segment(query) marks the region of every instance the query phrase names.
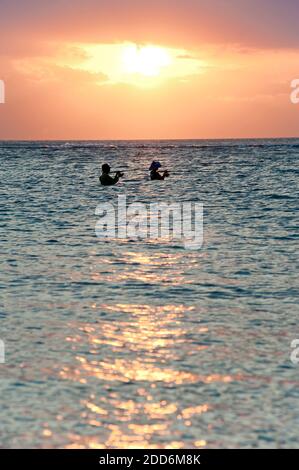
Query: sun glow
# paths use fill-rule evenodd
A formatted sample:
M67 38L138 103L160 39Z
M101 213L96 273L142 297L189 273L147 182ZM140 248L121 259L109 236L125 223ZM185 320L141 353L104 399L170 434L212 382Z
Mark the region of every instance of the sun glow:
M122 61L124 72L130 74L138 74L146 76L158 76L162 68L169 66L172 63L171 58L166 49L160 47L154 46L149 46L139 47L135 44L125 45L123 49Z
M206 69L206 64L190 51L150 44L137 44L129 42L109 44L68 44L60 57L53 59L54 65L73 71L85 72L100 86L120 84L131 85L143 88L149 88L161 85L169 80L185 81L202 73ZM31 70L35 66L34 75L36 76L40 67L43 71L44 63L25 60L18 63L18 67L23 70Z

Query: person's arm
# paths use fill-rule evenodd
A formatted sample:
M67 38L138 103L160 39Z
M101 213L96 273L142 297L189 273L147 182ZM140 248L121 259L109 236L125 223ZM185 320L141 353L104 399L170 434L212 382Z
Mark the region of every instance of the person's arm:
M115 177L111 177L110 175L106 174L102 175L101 174L100 180L102 185L114 185L118 182L119 178L119 177L116 173Z
M113 179L114 183L112 184L116 184L119 180L120 177L119 172L116 172L116 173Z
M160 172L156 172L156 179L160 180L164 180L165 178L169 176L169 174L167 170L166 170L161 174Z
M163 180L164 178L165 177L158 172L159 171L153 171L155 172L151 172L151 179L154 180Z
M159 179L164 180L167 176L168 178L169 174L167 170L166 170L162 173L164 174L162 174L158 172L159 178Z

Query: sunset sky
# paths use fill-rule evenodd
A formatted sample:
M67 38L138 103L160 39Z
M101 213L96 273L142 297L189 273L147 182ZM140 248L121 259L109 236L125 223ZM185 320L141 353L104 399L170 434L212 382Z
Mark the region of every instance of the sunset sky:
M50 0L0 0L0 79L5 81L6 103L0 105L0 139L110 139L270 137L299 136L299 105L292 104L290 98L292 80L299 77L299 39L298 26L299 0Z

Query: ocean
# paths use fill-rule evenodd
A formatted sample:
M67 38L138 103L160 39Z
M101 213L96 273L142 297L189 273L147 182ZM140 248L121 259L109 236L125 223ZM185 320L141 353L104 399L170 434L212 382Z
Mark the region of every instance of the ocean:
M0 448L275 448L298 447L299 415L299 364L291 360L292 342L299 338L298 319L298 171L299 140L293 139L257 140L30 142L0 142L1 182L1 211L0 336L5 362L0 365ZM128 202L148 204L155 202L199 202L204 206L204 240L201 249L187 250L180 241L162 239L100 239L94 232L99 217L94 213L98 204L116 201L118 195L126 195ZM105 162L125 172L124 178L114 187L100 187L98 179L100 165ZM160 160L171 176L163 182L150 182L147 170L152 160Z

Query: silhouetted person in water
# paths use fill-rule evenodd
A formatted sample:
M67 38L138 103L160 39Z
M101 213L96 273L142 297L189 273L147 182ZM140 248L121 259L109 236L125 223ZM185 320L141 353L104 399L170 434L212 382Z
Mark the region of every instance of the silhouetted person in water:
M149 169L150 173L150 176L151 180L163 180L167 177L170 175L166 169L162 174L157 170L161 167L161 163L157 161L153 161Z
M119 180L119 178L123 176L123 175L124 174L119 171L116 172L114 177L111 177L109 174L111 169L109 165L106 163L102 165L102 173L99 179L102 185L107 185L107 186L111 185L115 185Z

